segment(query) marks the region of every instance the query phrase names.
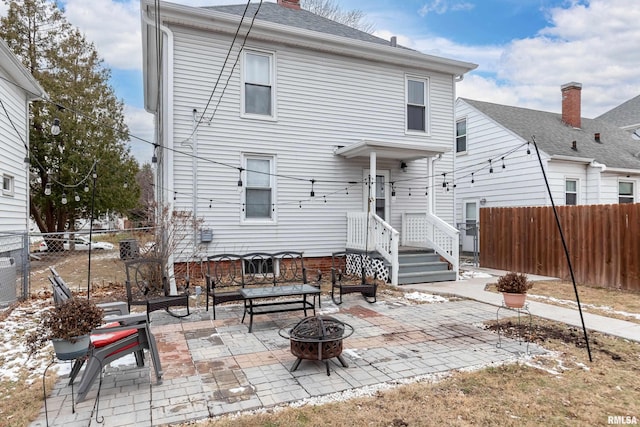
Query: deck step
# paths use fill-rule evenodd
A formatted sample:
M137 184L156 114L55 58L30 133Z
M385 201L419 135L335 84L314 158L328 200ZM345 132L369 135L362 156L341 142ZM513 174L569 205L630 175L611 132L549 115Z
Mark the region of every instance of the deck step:
M432 250L428 249L410 249L408 250L401 250L398 255L399 261L398 285L406 284L425 283L447 281L452 281L456 280L456 272L449 270L449 264L441 260L440 256Z

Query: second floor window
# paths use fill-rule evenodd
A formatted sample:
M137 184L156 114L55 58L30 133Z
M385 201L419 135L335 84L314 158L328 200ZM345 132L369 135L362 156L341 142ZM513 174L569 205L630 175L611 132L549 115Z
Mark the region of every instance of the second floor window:
M466 119L463 119L456 122L456 153L465 152L467 151L467 136L466 123Z
M634 186L633 182L619 182L619 203L634 203Z
M567 179L565 182L565 205L577 205L577 180Z
M406 114L407 126L407 131L419 131L426 132L427 128L427 88L428 84L427 80L423 79L407 78L406 94L407 108Z
M273 55L269 53L246 51L244 55L243 74L244 85L243 100L243 113L252 115L273 116Z

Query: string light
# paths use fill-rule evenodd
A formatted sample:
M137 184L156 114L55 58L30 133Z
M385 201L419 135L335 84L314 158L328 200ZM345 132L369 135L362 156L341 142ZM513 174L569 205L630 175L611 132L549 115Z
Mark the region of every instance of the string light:
M84 192L89 192L89 187L87 183L85 183L84 190L83 188Z
M126 179L123 184L123 188L126 188L124 189L128 188L128 182Z
M529 155L531 154L530 146L530 142L528 140L527 142L527 149L526 154Z
M238 187L242 187L243 186L242 177L242 173L244 169L242 168L238 168L239 176L237 184Z
M44 194L47 196L51 195L52 191L51 183L48 183L45 185Z
M504 161L504 157L501 158L502 164L502 169L505 169L506 167Z
M428 195L428 187L426 187L425 190L425 196L427 199Z
M470 185L472 189L473 187L475 182L474 178L474 174L472 171L471 176L471 183Z
M493 173L492 161L493 160L489 159L490 169L489 168L489 173Z
M391 197L392 201L396 202L396 194L394 184L394 182L391 182Z
M315 197L314 186L314 185L316 181L315 179L311 179L311 190L310 195L311 197Z
M210 199L209 202L209 207L211 210L212 206L212 199Z
M408 196L411 197L411 188L409 188Z
M66 193L63 193L62 196L61 203L64 205L66 205L68 201L66 195Z
M80 201L80 197L76 191L74 195L74 199L77 203L78 202Z

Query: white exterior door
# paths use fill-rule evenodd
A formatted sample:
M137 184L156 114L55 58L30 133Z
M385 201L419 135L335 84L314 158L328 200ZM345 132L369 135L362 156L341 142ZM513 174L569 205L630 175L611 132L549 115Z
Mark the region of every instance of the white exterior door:
M376 198L375 207L372 205L372 210L380 217L387 222L390 214L390 201L389 178L390 174L389 170L376 170L376 183L375 192ZM363 208L366 213L367 211L368 198L369 190L368 185L369 169L365 169L363 175L364 186L363 191L364 198L363 203Z
M479 220L479 200L469 200L464 202L464 206L463 210L464 216L464 227L461 231L462 241L462 251L467 252L479 252L479 234L478 230Z

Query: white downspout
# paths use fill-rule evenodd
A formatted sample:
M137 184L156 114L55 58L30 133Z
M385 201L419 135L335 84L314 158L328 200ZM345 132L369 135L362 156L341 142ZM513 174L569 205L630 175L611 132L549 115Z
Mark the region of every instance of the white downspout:
M370 224L369 217L373 213L375 212L376 200L376 188L377 182L376 175L377 161L376 152L372 151L370 154L369 193L367 215L368 215L367 219L366 224ZM375 237L371 231L372 227L368 226L367 232L369 237L367 246L366 250L370 250L371 248L375 248L375 244L374 239Z
M161 69L166 70L166 79L162 79L162 92L161 103L158 107L159 112L158 116L164 118L161 122L165 144L161 145L163 141L156 141L159 152L156 154L158 158L158 167L161 168L161 183L164 189L159 189L158 194L162 196L157 201L161 209L166 203L170 216L174 209L173 196L174 192L173 177L173 169L168 166L173 164L174 160L173 149L173 122L172 109L168 107L173 105L173 50L174 39L171 31L167 26L160 25L159 29L167 39L163 46L162 55L164 59ZM170 290L171 294L177 294L177 289L173 267L174 260L172 252L170 253L167 262L169 271L167 272L170 280ZM156 27L155 22L143 11L142 18L146 24L151 26Z

